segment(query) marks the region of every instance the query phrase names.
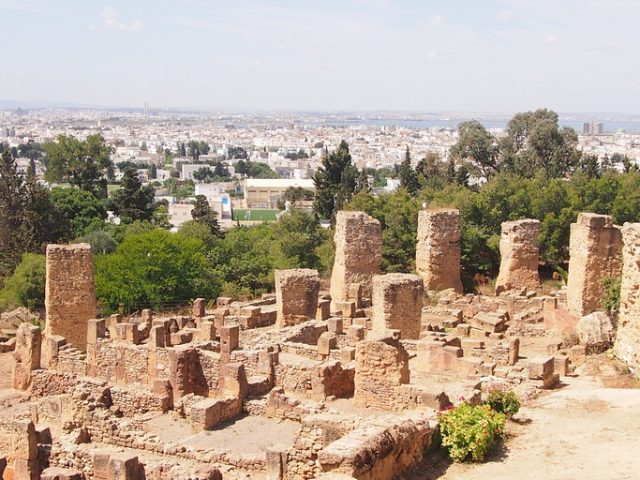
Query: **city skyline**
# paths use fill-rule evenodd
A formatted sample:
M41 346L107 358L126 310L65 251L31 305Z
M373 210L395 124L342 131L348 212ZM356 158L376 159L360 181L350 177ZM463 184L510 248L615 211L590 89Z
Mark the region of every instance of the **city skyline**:
M221 2L93 2L0 0L4 36L13 39L0 74L0 97L5 100L140 108L146 100L153 107L172 108L272 111L434 111L513 112L545 107L561 112L640 112L640 67L630 60L629 46L639 39L633 20L640 9L635 2L620 0L610 2L568 1L556 6L549 1L428 2L361 0L323 2L321 7L312 2L241 1L232 6Z

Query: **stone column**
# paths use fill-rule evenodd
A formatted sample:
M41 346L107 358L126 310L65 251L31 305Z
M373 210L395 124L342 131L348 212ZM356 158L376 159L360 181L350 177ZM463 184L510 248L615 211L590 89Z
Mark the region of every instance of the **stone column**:
M570 257L568 277L567 300L569 312L577 317L581 317L602 309L601 302L604 292L603 279L609 277L619 277L622 269L622 237L620 228L613 225L611 216L588 213L580 213L576 223L571 224L570 248Z
M416 253L416 269L418 273L424 280L424 286L427 291L437 291L452 289L458 293L462 293L462 285L460 277L461 237L461 220L460 211L456 209L442 209L440 210L423 210L419 212L418 223L418 231Z
M280 328L298 324L302 322L316 317L318 305L318 296L320 289L320 279L317 270L307 269L291 269L289 270L275 270L275 281L277 310L276 327Z
M521 289L525 288L535 290L540 287L538 270L539 262L539 250L538 239L540 224L539 220L526 219L522 220L503 222L500 243L501 264L499 273L496 283L496 294L511 290Z
M17 330L14 354L14 362L12 374L12 384L14 388L24 390L28 388L31 382L31 371L40 368L41 342L41 333L38 327L26 323L22 323Z
M338 211L336 219L336 230L334 238L336 247L334 266L332 272L330 293L334 310L337 302L345 302L349 300L349 285L358 283L362 285L364 296L370 297L372 289L372 277L380 272L380 268L382 257L382 234L380 221L372 218L363 212L347 211Z
M85 352L86 346L88 320L96 316L96 301L91 248L89 244L77 244L75 245L48 245L46 253L46 279L45 296L46 320L45 335L60 335L66 338L68 343Z
M617 337L614 347L614 354L631 368L638 377L638 368L640 368L640 245L640 223L625 223L622 228L623 248L622 256L623 262Z
M408 384L410 380L409 359L408 353L398 339L391 335L382 335L368 340L359 342L356 346L355 358L356 362L354 384L354 403L359 406L381 408L385 410L393 410L398 408L401 403L398 398L400 385Z
M12 478L15 480L36 480L40 479L40 466L38 458L37 435L33 422L26 420L18 420L13 423L14 429L13 433L15 441L12 452L15 459L14 464L14 469Z
M423 279L416 275L393 273L384 275L374 276L373 284L372 304L373 308L372 321L372 331L383 333L387 330L399 330L402 339L419 339L421 327L422 301L424 290Z

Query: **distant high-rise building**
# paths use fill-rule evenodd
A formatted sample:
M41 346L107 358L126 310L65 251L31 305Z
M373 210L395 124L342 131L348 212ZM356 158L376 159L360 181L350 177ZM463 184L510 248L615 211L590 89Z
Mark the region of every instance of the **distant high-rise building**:
M590 135L591 133L591 124L588 122L584 122L582 128L582 134L585 135Z
M604 124L602 123L593 123L592 126L592 134L594 135L598 135L603 133L604 131Z

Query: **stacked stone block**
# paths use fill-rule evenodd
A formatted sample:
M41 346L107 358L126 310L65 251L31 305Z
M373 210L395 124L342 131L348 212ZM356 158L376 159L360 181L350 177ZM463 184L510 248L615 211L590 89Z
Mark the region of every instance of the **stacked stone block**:
M459 210L455 209L423 210L419 212L418 223L418 237L416 251L416 269L418 273L424 280L424 286L427 291L437 291L452 289L457 292L462 293L462 285L460 276L461 240L461 218Z
M372 218L363 212L345 211L338 211L336 219L336 230L334 238L336 247L334 266L332 272L330 293L333 307L339 302L345 302L349 300L349 291L351 284L361 284L364 297L370 297L372 289L372 277L379 273L382 257L382 233L380 221Z
M539 262L539 250L538 237L541 223L537 220L526 219L514 221L503 222L500 243L501 264L498 277L496 281L496 295L507 291L524 289L537 290L540 286L538 270Z
M372 301L373 305L372 330L381 333L388 329L399 330L402 339L419 339L421 327L422 301L424 291L423 279L415 275L394 273L374 277Z
M290 270L275 270L276 297L277 309L276 327L284 327L298 324L302 322L316 317L318 306L318 296L320 289L320 279L317 271L310 269L292 269Z
M87 328L88 320L96 316L96 301L91 248L89 244L61 245L52 245L47 245L46 258L46 278L45 297L46 319L45 335L60 335L66 338L69 343L82 351L86 350Z
M571 224L570 248L570 258L567 287L567 304L569 312L573 315L580 317L602 309L601 302L604 292L603 279L608 278L615 278L620 276L622 268L622 238L621 229L613 224L611 216L588 213L580 213L576 223Z

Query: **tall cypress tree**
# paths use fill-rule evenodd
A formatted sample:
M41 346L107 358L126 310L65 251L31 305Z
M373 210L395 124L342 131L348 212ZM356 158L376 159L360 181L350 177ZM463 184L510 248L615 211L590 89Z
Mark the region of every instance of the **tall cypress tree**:
M316 194L314 204L314 211L321 217L334 221L336 212L341 209L352 197L356 188L358 172L352 161L347 142L343 140L336 151L330 153L325 152L321 165L316 172L313 178L316 189Z
M400 166L399 173L400 183L401 187L405 188L413 196L420 188L420 184L416 173L411 164L411 160L409 148L407 145L404 159Z

